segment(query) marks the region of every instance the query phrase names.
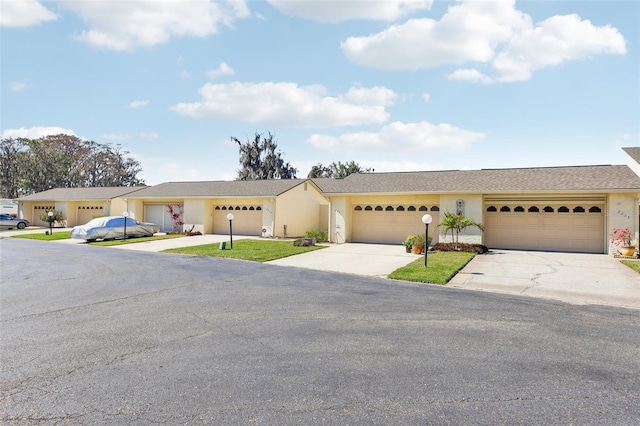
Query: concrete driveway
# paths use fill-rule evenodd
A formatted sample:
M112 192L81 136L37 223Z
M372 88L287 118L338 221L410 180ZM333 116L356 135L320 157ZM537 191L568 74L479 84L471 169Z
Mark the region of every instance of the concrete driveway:
M601 254L590 254L499 250L493 250L486 254L476 257L451 280L447 285L451 287L521 295L559 300L575 304L596 304L626 307L640 309L640 275L610 256Z

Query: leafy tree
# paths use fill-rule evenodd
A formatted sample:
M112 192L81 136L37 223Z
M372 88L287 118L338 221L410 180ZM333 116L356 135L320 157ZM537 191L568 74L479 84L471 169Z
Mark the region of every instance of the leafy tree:
M313 166L307 177L310 178L344 178L353 173L370 173L375 171L371 168L364 168L354 161L353 160L347 163L335 162L328 166L325 166L320 163Z
M471 218L456 214L448 211L444 211L442 220L437 226L444 228L444 232L445 236L451 230L452 242L454 241L454 231L455 233L455 242L458 243L459 241L459 233L470 227L475 227L481 230L484 230L484 226L480 223L476 222Z
M277 145L271 132L265 137L257 132L253 140L248 140L243 143L232 135L231 140L237 143L239 146L240 159L239 160L241 168L238 172L237 180L290 179L294 179L298 170L289 163L285 163L282 157L283 153L280 151L276 151Z
M3 139L0 145L0 196L7 198L14 198L57 187L94 187L143 185L145 183L137 176L142 170L139 162L128 156L128 152L122 150L120 146L114 147L97 143L93 141L82 140L75 136L61 134L42 137L37 139L11 138Z

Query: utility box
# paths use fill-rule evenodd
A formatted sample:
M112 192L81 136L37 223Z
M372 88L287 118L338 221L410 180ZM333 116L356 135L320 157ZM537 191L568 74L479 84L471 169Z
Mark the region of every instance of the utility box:
M225 250L226 248L226 243L227 242L224 241L220 242L219 249L221 250Z

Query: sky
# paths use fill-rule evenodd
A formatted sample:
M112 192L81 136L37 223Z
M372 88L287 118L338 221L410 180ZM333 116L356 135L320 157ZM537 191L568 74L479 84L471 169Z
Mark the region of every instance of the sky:
M119 146L142 164L141 176L149 186L171 181L234 180L239 168L239 151L231 136L246 141L258 134L272 134L284 159L298 169L297 177L305 178L313 165L354 161L377 172L559 166L627 163L622 147L640 146L640 1L566 1L298 0L224 1L198 0L0 0L1 85L0 130L2 137L36 138L49 134L67 133L103 144Z

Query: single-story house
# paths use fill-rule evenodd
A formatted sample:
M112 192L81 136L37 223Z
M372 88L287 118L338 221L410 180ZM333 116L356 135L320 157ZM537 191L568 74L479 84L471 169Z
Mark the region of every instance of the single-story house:
M216 234L229 232L228 214L233 213L233 230L234 234L271 237L276 236L280 237L301 236L306 231L312 229L327 228L329 201L321 192L313 181L298 179L280 179L276 180L238 181L174 182L164 183L141 190L127 196L128 207L132 217L159 224L162 231L172 231L175 225L171 213L182 212L183 229Z
M228 213L233 213L233 233L241 235L261 235L267 237L297 237L312 229L327 230L332 243L359 242L399 244L409 235L425 232L422 216L428 213L433 218L429 230L434 242L452 240L437 226L444 211L460 213L484 224L484 232L474 228L466 230L460 235L460 241L484 244L491 248L601 253L613 253L609 236L614 228L629 228L638 241L640 210L640 148L623 148L629 159L627 165L607 165L497 169L352 174L344 179L309 179L242 181L172 182L144 188L120 188L121 192L97 196L102 191L116 191L112 188L56 189L20 198L20 216L32 220L39 209L54 207L65 212L78 211L72 223L85 223L79 218L81 210L101 205L104 213L125 211L137 219L157 223L165 233L177 227L172 214L179 216L182 229L219 234L229 233ZM113 209L116 198L120 207Z
M18 216L29 220L32 225L39 226L48 226L48 222L41 220L42 215L54 210L62 213L65 221L57 226L73 226L85 224L94 217L113 215L119 215L128 209L125 198L127 195L146 188L142 186L137 187L107 187L85 188L55 188L26 196L18 198Z

